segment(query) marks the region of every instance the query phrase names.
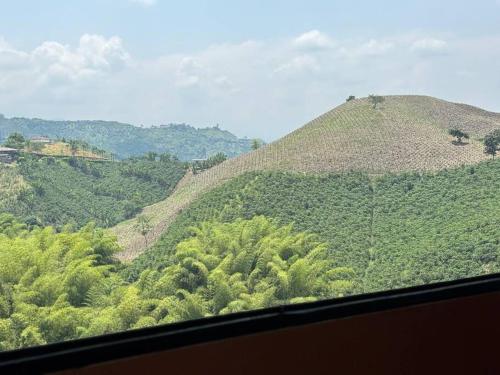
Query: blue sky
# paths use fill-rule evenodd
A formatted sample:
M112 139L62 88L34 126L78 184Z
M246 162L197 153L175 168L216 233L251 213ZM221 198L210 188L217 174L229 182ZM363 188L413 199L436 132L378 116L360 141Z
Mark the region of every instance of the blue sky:
M370 93L393 94L426 94L477 105L500 112L500 1L355 1L201 1L132 0L40 1L16 0L3 5L0 14L0 112L8 116L78 119L107 119L146 125L173 122L184 122L199 126L219 124L241 136L260 137L270 140L283 135L341 102L348 95L366 96Z

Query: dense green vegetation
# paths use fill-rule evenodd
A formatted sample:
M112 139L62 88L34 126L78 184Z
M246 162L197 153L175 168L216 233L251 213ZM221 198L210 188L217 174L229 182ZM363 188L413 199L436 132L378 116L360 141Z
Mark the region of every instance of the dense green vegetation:
M10 134L5 141L4 144L5 147L20 149L24 147L26 142L25 137L21 134L16 132L11 134Z
M48 157L40 159L26 154L18 162L15 168L4 168L6 172L19 174L27 184L22 188L11 183L12 188L0 192L0 211L11 213L31 224L63 226L69 224L80 227L91 221L95 221L98 225L107 227L129 218L139 212L141 208L167 197L184 174L187 166L166 153L158 159L134 158L119 162L97 162L74 158L63 159ZM16 194L16 200L11 196Z
M182 160L187 161L198 158L206 158L219 152L223 152L230 157L250 151L252 140L248 139L240 139L229 132L213 127L199 129L183 124L174 124L167 126L143 128L117 122L95 121L52 121L37 119L15 118L10 119L0 116L0 141L11 133L18 132L28 138L34 136L44 135L54 139L75 139L87 142L120 158L143 155L148 152L167 153L175 155Z
M10 216L0 214L0 326L0 351L60 341L171 322L270 306L346 295L353 291L352 269L335 267L326 245L318 241L314 235L295 232L291 226L280 227L261 215L249 220L239 219L231 223L203 223L197 228L192 228L192 236L177 245L171 258L172 264L160 272L153 270L145 270L134 284L125 283L116 271L120 266L111 257L118 250L115 240L90 224L75 233L67 229L59 233L48 227L29 230Z
M224 222L230 222L240 217L249 218L259 214L274 217L282 226L292 222L298 230L316 232L320 239L328 244L328 250L337 266L346 266L354 270L359 292L393 288L472 276L497 271L500 247L500 162L488 161L478 165L431 173L410 173L369 178L362 173L333 174L315 176L281 172L256 172L243 175L204 195L180 214L157 243L137 259L125 273L128 279L135 280L143 269L161 269L171 264L176 244L189 236L189 227L203 221L215 219Z
M277 141L236 158L231 158L209 172L197 174L166 200L159 202L148 214L155 226L149 237L150 242L157 241L164 231L176 218L180 209L185 209L202 195L236 177L252 171L271 171L276 170L314 174L357 171L378 175L390 172L399 173L410 171L433 171L475 164L490 158L485 152L484 137L500 127L500 114L492 113L467 105L452 103L425 96L384 96L384 102L373 110L373 103L367 98L351 100L322 115ZM120 242L126 249L124 253L128 258L135 257L145 251L144 242L140 235L131 235L136 221L132 219L113 228L114 232L120 235ZM468 141L459 145L451 140L448 130L457 128L471 136Z
M119 263L112 257L119 249L116 240L91 223L75 232L70 226L61 227L59 231L19 222L7 214L0 215L0 349L4 350L178 321L285 304L462 278L500 271L500 161L492 160L475 165L432 173L389 174L375 177L360 173L311 175L283 172L254 172L243 175L204 195L180 214L159 242L130 266ZM86 163L79 161L78 167L67 163L63 168L85 168ZM146 158L129 162L144 163Z
M161 268L170 263L170 256L177 243L190 235L189 228L201 222L214 219L224 222L230 222L238 218L249 219L256 215L263 215L275 218L283 225L293 222L298 230L318 233L324 241L328 241L331 254L339 266L348 263L358 271L367 267L367 250L370 239L371 197L370 182L367 176L360 174L312 176L277 172L253 172L232 180L221 187L213 190L191 204L189 208L183 211L171 225L166 233L152 248L135 260L128 271L129 277L134 278L143 270Z
M208 169L209 169L227 160L227 156L223 153L218 153L206 159L202 160L197 160L192 163L192 170L194 174L196 174Z
M417 174L389 175L379 180L376 185L374 199L375 203L374 217L372 229L374 241L371 251L371 260L363 282L366 291L387 289L425 284L439 281L457 279L500 271L500 163L491 161L474 166L465 167L454 170L444 170L436 174Z
M83 139L69 142L67 157L35 157L23 151L14 165L0 165L0 350L9 349L239 311L450 280L500 271L500 160L488 160L487 153L494 157L500 145L496 114L423 97L374 97L351 101L275 143L262 148L257 140L243 142L217 128L198 130L182 125L150 129L98 122L55 122L0 118L0 132L8 134L13 123L21 134ZM137 236L147 250L130 264L120 263L114 255L122 251L115 238L101 228L135 216L121 224L120 237ZM135 157L118 162L87 160L76 154L77 148L91 150L105 149L121 155L148 152L144 157ZM190 165L163 152L167 149L185 159L206 159ZM224 151L229 157L240 152L243 146L256 151L225 161ZM17 134L7 141L13 146L25 141ZM139 215L140 208L157 202ZM172 196L174 186L186 175Z

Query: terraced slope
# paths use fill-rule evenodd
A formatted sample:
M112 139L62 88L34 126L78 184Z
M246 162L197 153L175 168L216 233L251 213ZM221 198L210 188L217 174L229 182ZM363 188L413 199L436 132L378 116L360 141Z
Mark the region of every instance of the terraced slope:
M430 171L453 167L465 164L473 164L486 159L480 139L491 130L500 128L500 114L485 111L468 105L452 103L426 96L388 96L383 104L374 110L367 99L359 99L341 105L315 119L301 128L280 139L258 150L227 161L199 175L186 177L169 198L145 209L144 213L151 217L154 228L150 233L149 243L154 242L180 211L201 194L242 173L257 170L280 170L313 173L356 170L376 174L395 172L423 170ZM119 257L131 260L144 250L144 239L133 230L135 221L132 219L113 228L125 250ZM452 144L452 139L447 132L453 126L469 133L471 138L468 144L459 146Z

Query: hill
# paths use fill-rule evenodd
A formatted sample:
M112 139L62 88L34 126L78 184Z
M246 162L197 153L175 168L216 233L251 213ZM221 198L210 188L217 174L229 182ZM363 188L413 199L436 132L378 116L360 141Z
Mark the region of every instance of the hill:
M200 174L186 177L175 192L166 200L145 208L144 213L152 218L154 228L150 233L150 243L157 239L181 211L202 194L237 176L250 171L271 170L290 171L315 174L333 172L359 171L374 175L390 172L421 171L435 171L467 164L474 164L486 159L481 141L485 134L500 127L500 115L467 105L452 103L427 96L387 96L385 102L374 110L367 98L347 102L324 114L297 130L282 138L255 151L229 160ZM133 233L134 220L128 220L113 228L125 250L122 259L132 259L144 249L143 239ZM455 145L448 133L449 128L458 128L470 134L470 141L464 145Z
M31 225L52 225L58 227L70 224L78 228L92 221L102 227L107 227L129 218L139 212L142 207L166 198L172 191L177 183L185 173L186 165L166 154L159 160L151 160L145 157L125 160L119 162L103 161L91 161L80 158L70 158L36 157L25 153L14 165L0 164L0 212L9 212Z
M466 166L435 172L408 172L374 177L362 172L332 173L317 175L289 172L251 172L235 178L203 195L179 214L155 244L133 261L125 274L129 280L135 280L142 271L169 267L177 244L193 236L191 229L205 222L233 222L242 218L247 219L262 215L277 221L278 225L293 225L298 231L317 234L320 241L327 243L330 256L334 261L333 266L350 268L355 272L354 283L360 287L356 293L404 287L475 276L499 271L500 254L500 160L489 160L473 166Z
M11 133L16 132L22 133L27 138L43 135L53 139L76 139L87 142L120 158L143 155L148 152L169 153L185 161L198 158L204 158L217 153L222 152L231 157L244 153L251 149L251 140L238 138L230 132L222 130L217 127L199 129L183 124L173 124L166 126L147 128L142 128L123 123L104 121L51 121L39 119L15 118L6 118L0 115L0 141Z

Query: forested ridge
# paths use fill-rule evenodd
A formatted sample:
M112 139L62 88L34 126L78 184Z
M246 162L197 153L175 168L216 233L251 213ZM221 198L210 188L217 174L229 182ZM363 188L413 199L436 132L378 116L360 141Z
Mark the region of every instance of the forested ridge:
M120 158L143 155L148 152L169 153L184 161L189 161L196 158L206 158L221 152L231 157L250 151L252 140L239 138L233 134L218 127L210 127L198 129L185 124L173 124L165 126L144 128L122 123L107 121L54 121L38 119L18 118L6 118L0 115L0 142L11 133L18 132L27 137L43 135L53 139L76 139L87 142Z
M79 228L91 221L102 227L107 227L129 218L138 213L141 208L167 197L185 173L187 165L166 153L158 157L153 155L133 158L117 162L106 161L98 162L90 161L79 158L54 158L50 157L38 158L25 153L14 166L1 166L0 182L4 182L5 188L0 193L0 212L8 212L28 223L40 225L52 225L59 227L69 224Z

